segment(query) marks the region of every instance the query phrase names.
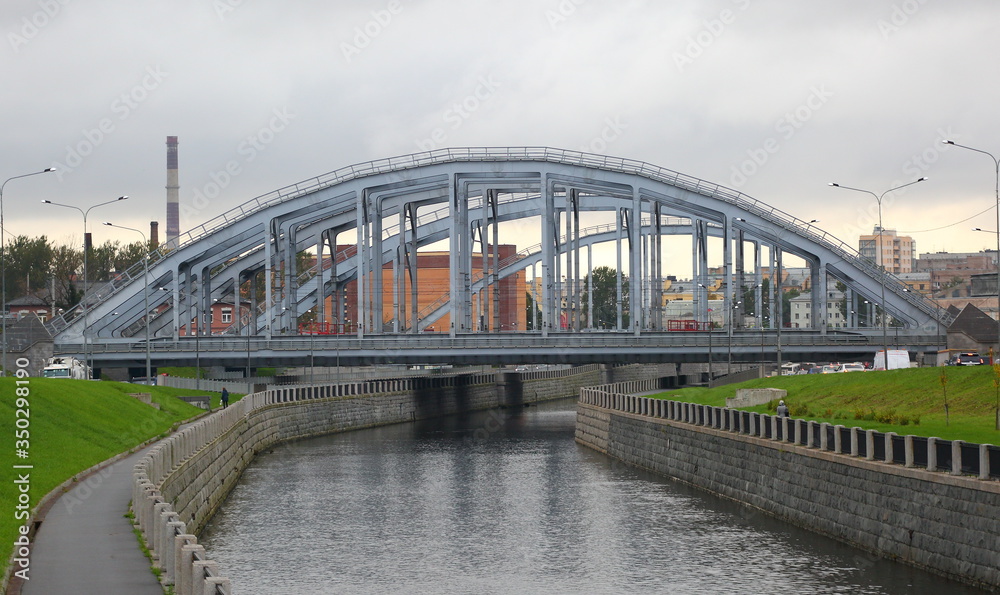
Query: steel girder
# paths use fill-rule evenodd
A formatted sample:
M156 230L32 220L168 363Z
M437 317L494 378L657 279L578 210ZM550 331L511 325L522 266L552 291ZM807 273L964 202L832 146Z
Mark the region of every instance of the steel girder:
M859 257L853 248L800 220L735 191L640 162L552 149L513 148L509 149L459 149L412 155L353 166L256 199L218 218L222 223L150 255L150 278L146 282L134 267L90 297L89 336L102 339L133 335L143 321L143 286L149 283L153 307L171 306L173 322L158 314L155 335L186 326L202 326L213 300L238 296L240 284L259 272L264 273L266 295L260 322L241 332L271 336L274 328L294 328L295 319L353 279L357 281L357 304L365 327L360 333L382 333L383 303L382 266L394 266L392 300L404 301L396 276L416 276L414 264L416 249L447 238L451 254L449 286L452 333L477 332L471 312L472 296L485 291L489 283L474 280L473 244L481 244L482 270L490 284L537 261L542 271L543 335L559 326L556 285L561 276L579 284L587 275L581 270L582 251L598 239L583 236L578 215L583 211L612 211L618 223L600 238L615 238L619 272L627 254L629 293L649 303L633 307L631 332L646 331L644 315L653 319L649 330L656 329L664 265L659 236L679 230L676 224L663 226L665 216L688 219L694 280L702 284L707 277L709 235L722 236L727 317L731 313L734 294L743 288L744 248L747 242L753 246L758 287L762 246L769 249L771 265L780 267L783 253L801 257L812 267L817 297L814 319L824 320L826 278L830 276L844 283L853 294L875 301L882 283L887 284L886 310L907 328L933 328L935 307ZM503 221L539 218L540 251L518 263L499 264L490 247L500 243L497 224ZM354 230L358 249L352 256L333 262L328 272L321 263L313 277L300 282L295 255L305 249L334 252L338 235ZM59 343L79 341L85 324L78 313L69 313L51 323ZM706 320L707 297L694 292L697 317ZM419 327L412 293L409 297L409 328ZM580 321L572 320L572 330L580 330ZM644 283L654 288L644 295Z

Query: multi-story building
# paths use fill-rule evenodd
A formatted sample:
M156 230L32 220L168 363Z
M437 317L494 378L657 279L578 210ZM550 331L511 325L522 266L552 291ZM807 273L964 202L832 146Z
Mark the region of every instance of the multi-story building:
M929 274L929 279L923 288L908 279L904 279L913 289L938 298L962 298L974 295L972 284L972 278L977 275L997 274L997 252L992 250L975 253L950 253L944 252L921 254L915 264L915 272Z
M523 271L498 280L496 293L492 289L472 294L473 326L482 330L501 331L517 331L526 329L526 304L527 288ZM417 256L417 302L418 318L423 321L447 302L450 296L450 254L446 252L419 252ZM337 316L334 312L332 297L327 299L328 319L333 325L339 325L338 332L353 332L358 322L358 309L356 289L357 281L351 281L345 286L346 297L343 316ZM384 330L392 328L394 315L393 288L393 265L387 262L382 269L382 322ZM450 315L446 312L431 323L425 330L429 332L447 332L451 325ZM499 245L498 258L502 261L516 256L517 249L515 245ZM406 274L400 280L400 293L408 299L411 294L410 281ZM406 315L406 323L399 326L405 331L412 323L409 317L411 304L401 304ZM478 282L482 278L481 269L473 273L472 283ZM473 263L482 262L482 254L472 254ZM338 254L343 253L348 246L337 246ZM494 311L498 311L498 316L494 317Z
M859 239L859 251L862 258L872 261L877 265L882 266L889 272L895 274L908 273L914 271L915 249L915 242L910 236L899 236L895 230L886 229L875 226L872 235L861 235Z
M812 328L815 317L812 308L812 297L811 292L805 292L789 300L790 308L790 327L795 328ZM828 290L826 308L826 326L832 328L842 328L847 326L848 322L842 312L841 305L844 299L844 293L837 290Z

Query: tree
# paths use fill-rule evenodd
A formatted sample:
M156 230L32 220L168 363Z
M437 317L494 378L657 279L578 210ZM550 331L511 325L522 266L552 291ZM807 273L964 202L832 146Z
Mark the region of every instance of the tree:
M92 246L87 257L87 271L86 276L91 285L95 282L104 281L108 280L113 270L115 270L115 260L120 248L120 242L109 240L99 246Z
M54 246L52 250L50 272L55 284L55 302L58 307L68 310L76 305L82 297L82 293L74 281L77 272L82 270L82 251L70 245Z
M122 272L127 270L137 263L141 263L147 256L149 252L147 244L137 240L136 242L120 247L114 256L114 270L118 272Z
M48 286L50 279L49 263L52 259L52 249L45 236L35 238L19 235L7 244L5 253L6 291L5 299L9 300L25 295L31 291L44 289Z
M744 291L742 298L742 311L744 315L751 316L755 316L757 311L756 306L756 301L757 289L754 284ZM766 278L762 280L760 290L762 298L762 305L761 310L762 316L766 315L770 309L770 279ZM763 327L771 327L769 320L759 321Z
M794 287L782 293L782 318L783 326L791 326L791 312L790 299L800 296L800 291Z
M607 266L599 266L592 270L590 275L585 279L583 301L582 306L585 314L589 316L590 299L588 295L593 287L593 323L596 328L615 328L617 321L617 311L619 299L617 293L617 270ZM621 304L622 310L622 326L626 329L630 327L629 306L629 288L627 276L623 275Z
M526 292L526 326L527 330L535 330L536 321L540 321L541 317L540 310L536 304L530 292Z

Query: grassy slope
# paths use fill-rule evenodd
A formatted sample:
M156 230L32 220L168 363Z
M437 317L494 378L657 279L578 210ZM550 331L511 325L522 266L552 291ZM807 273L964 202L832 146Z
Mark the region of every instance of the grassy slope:
M31 501L32 507L46 494L67 479L79 472L165 432L175 423L196 416L201 410L178 399L176 395L212 394L213 407L218 406L219 395L203 391L138 386L124 383L35 378L28 379L30 392L30 459L22 460L15 456L15 382L13 378L0 378L0 415L4 435L9 439L0 450L0 461L5 471L0 487L0 502L4 503L4 510L0 514L0 564L7 564L18 526L23 522L14 518L14 507L17 497L13 464L31 464ZM154 402L160 403L161 409L157 410L128 396L129 392L150 392ZM239 398L234 394L230 402Z
M878 372L858 372L842 374L806 375L767 378L711 389L691 388L659 394L658 397L724 407L726 397L733 397L737 388L780 388L788 391L787 403L796 417L884 431L1000 445L1000 431L995 430L995 409L997 398L994 370L988 366L923 368ZM880 423L874 420L858 419L858 415L870 417L871 412L878 414L892 413L897 423ZM946 375L950 423L946 426L941 375ZM774 413L773 405L748 408L752 411ZM898 422L902 417L910 421L905 426Z

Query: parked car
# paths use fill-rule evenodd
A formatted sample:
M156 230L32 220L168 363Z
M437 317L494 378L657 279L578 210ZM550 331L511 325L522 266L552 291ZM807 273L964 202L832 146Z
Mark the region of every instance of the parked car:
M823 373L823 366L815 366L808 369L807 374L818 374Z
M977 352L964 352L957 355L949 361L949 365L985 365L989 363L986 357L982 356Z
M840 372L847 372L866 371L864 364L857 362L853 363L846 363L841 365L838 370Z

